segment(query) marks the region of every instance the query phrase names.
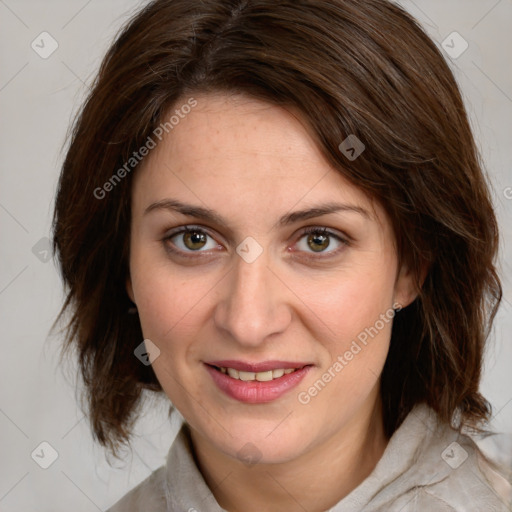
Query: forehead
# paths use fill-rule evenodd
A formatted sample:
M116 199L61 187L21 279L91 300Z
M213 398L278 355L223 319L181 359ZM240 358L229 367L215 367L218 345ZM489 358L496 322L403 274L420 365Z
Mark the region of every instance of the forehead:
M245 165L239 166L238 172L233 172L233 177L255 178L262 177L264 172L270 172L273 176L290 175L297 176L297 172L306 166L301 164L306 158L308 165L314 164L315 169L327 171L326 165L312 139L308 136L305 128L289 109L270 104L257 99L241 95L225 95L219 94L195 96L197 104L179 123L166 133L158 148L150 156L150 160L171 160L175 167L180 163L192 164L191 169L204 165L213 170L220 172L224 167L226 171L233 171L237 165L236 161L245 161ZM179 101L171 108L171 113L185 103L185 99ZM259 166L259 172L253 172ZM287 165L280 167L285 161Z
M134 198L136 203L146 203L163 199L167 195L174 197L179 195L185 200L205 203L215 208L247 209L270 212L321 202L346 201L364 206L378 220L383 214L364 192L352 184L328 163L298 115L291 110L242 95L209 94L193 96L197 103L187 114L182 114L176 124L163 133L162 139L143 162L135 176ZM186 103L188 98L181 98L170 110L164 121Z

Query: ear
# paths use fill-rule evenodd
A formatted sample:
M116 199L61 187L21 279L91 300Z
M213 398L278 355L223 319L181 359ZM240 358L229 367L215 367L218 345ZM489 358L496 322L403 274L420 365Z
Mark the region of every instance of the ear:
M128 274L128 276L126 280L126 290L129 297L131 301L135 304L134 296L133 292L132 281L131 283L131 278Z
M413 271L404 263L401 267L396 279L395 284L393 303L397 303L401 305L401 309L403 309L412 303L417 297L427 275L429 265L426 263L422 265L419 275L419 284Z

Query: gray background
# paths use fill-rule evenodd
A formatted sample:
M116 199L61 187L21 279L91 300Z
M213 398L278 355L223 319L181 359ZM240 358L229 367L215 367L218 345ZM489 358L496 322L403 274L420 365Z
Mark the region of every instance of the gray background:
M103 511L162 463L179 424L179 415L168 425L165 399L145 403L143 420L138 423L132 453L127 453L125 462L114 461L114 467L109 467L102 449L94 443L76 400L74 385L76 370L73 365L62 367L58 365L59 336L47 334L63 300L59 276L46 250L56 185L63 154L63 146L71 115L77 111L102 57L120 26L143 2L135 0L0 0L1 65L0 70L0 231L1 235L0 304L3 336L0 371L0 511ZM419 19L439 46L455 30L469 43L469 48L455 59L447 56L461 85L474 130L491 180L502 232L501 265L505 297L497 318L486 360L483 390L494 406L493 427L512 434L512 323L511 262L512 170L512 71L510 52L512 47L512 0L403 0L402 5ZM56 51L44 60L32 49L31 44L45 30L59 43ZM30 455L35 449L41 464L51 451L38 448L43 440L49 443L59 456L48 469L42 469ZM455 50L462 48L456 40L447 39Z

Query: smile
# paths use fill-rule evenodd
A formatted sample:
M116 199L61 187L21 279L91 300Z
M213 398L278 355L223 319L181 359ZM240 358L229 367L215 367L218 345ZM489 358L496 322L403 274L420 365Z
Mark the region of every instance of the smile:
M255 381L264 382L273 380L281 377L286 374L294 373L298 368L292 369L293 368L283 369L278 369L259 372L241 371L233 368L219 367L214 367L223 373L228 375L232 378L244 381Z
M222 364L205 363L205 367L219 390L232 399L242 402L251 404L266 403L276 400L296 387L312 367L311 363L307 365L299 363L288 363L269 362L253 365L237 362L222 361ZM290 366L283 369L282 366ZM249 371L252 369L260 371ZM237 368L233 368L236 364Z

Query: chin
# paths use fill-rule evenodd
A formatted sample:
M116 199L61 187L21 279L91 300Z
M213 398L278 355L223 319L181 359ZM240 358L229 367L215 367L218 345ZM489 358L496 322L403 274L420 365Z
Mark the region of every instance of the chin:
M249 465L254 464L275 464L284 463L294 459L303 453L309 441L304 438L305 429L291 426L279 426L279 422L264 422L264 426L247 425L243 422L226 428L232 436L224 432L220 439L212 439L209 435L210 442L227 455Z

